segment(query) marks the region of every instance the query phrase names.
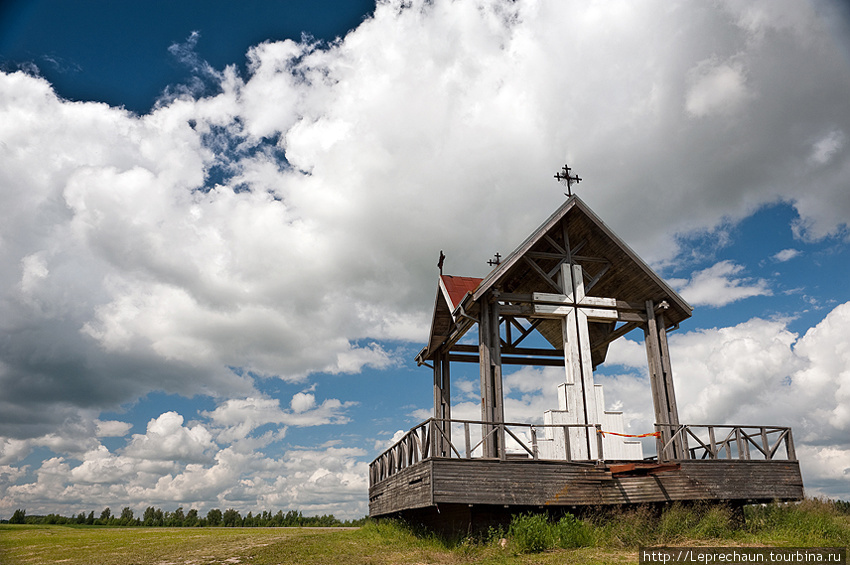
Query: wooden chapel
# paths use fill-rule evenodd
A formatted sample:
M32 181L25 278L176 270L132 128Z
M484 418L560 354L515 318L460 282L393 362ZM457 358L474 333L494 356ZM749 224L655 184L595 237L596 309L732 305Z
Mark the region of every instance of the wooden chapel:
M435 415L412 429L370 464L370 515L376 517L398 515L436 526L461 528L478 523L504 520L513 513L531 510L562 511L579 507L705 500L741 505L751 502L802 499L804 489L789 427L680 423L666 334L691 316L692 308L617 236L579 197L573 195L483 279L440 274L429 339L415 360L433 371ZM621 413L605 409L603 388L594 382L593 371L605 361L610 343L638 329L645 341L655 429L643 434L626 435ZM503 366L563 366L565 380L558 388L558 405L534 422L506 421L502 385ZM481 408L480 421L452 418L451 367L454 362L479 364ZM461 342L477 326L478 345ZM655 454L644 455L646 447L654 448Z

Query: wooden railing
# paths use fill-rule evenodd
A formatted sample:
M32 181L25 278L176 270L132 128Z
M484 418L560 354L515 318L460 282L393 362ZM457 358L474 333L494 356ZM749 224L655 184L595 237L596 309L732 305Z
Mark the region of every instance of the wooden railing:
M656 430L660 432L657 438L657 452L659 461L672 461L682 459L727 459L750 460L772 460L777 459L796 460L791 428L770 426L704 425L680 425L656 424Z
M491 422L471 420L447 420L431 418L414 427L373 461L369 467L370 484L375 484L392 476L402 470L430 458L483 459L486 443L495 443L496 453L489 459L541 459L540 442L554 440L538 437L539 430L547 428L561 428L564 432L550 435L562 438L566 461L573 461L571 454L576 452L571 444L569 428L582 428L587 430L587 454L591 443L595 443L595 461L604 460L603 437L600 425L568 424L553 425ZM702 425L678 425L656 424L657 437L656 442L657 456L646 458L663 462L706 459L759 460L796 460L791 429L786 427L764 426ZM462 434L462 441L452 438Z
M588 436L595 446L599 461L604 459L603 440L600 424L563 424L551 425L469 420L448 420L431 418L411 429L392 446L375 459L369 467L370 484L375 484L427 458L436 457L466 459L483 458L484 447L488 439L496 437L496 455L490 459L540 459L540 441L551 441L538 437L538 430L548 428L559 428L563 430L564 451L567 455L566 460L572 461L569 428L580 428L588 430ZM463 443L452 440L452 428L463 433ZM480 438L474 443L472 426L481 426Z

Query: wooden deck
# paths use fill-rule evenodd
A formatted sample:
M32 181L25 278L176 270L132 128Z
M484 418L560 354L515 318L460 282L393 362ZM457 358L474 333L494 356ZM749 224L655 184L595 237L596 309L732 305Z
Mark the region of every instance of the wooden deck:
M662 457L649 460L615 461L605 459L600 432L595 434L600 461L585 461L540 459L536 430L546 426L509 423L429 419L413 429L370 465L370 515L376 517L415 512L442 512L444 508L457 515L457 508L498 508L502 512L580 507L668 503L678 501L715 501L735 505L776 500L799 500L803 498L803 483L789 428L752 426L658 425L657 451ZM484 438L472 436L471 432L483 424L492 428L491 434L506 438L497 458L481 457ZM461 442L452 442L451 425L463 432ZM568 434L563 433L567 444L565 452L570 454Z
M370 486L370 515L374 517L390 515L409 510L452 504L512 507L568 507L664 503L678 501L715 501L741 504L777 500L800 500L803 496L803 486L798 462L785 460L685 460L666 465L639 464L635 470L617 473L617 468L629 468L635 462L608 462L606 466L562 461L428 458Z

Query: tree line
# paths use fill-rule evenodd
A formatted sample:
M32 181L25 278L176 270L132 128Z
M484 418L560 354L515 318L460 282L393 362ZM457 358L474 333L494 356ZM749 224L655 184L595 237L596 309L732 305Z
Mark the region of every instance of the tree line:
M12 524L52 524L71 525L173 527L325 527L358 526L363 525L368 518L341 521L331 514L319 516L303 516L300 511L292 510L285 513L280 510L275 514L265 510L254 514L250 510L244 518L239 511L231 508L224 511L216 508L210 510L202 516L197 509L192 508L185 512L182 506L172 512L164 511L159 508L147 507L141 517L136 517L133 510L125 506L119 514L113 514L108 506L96 518L94 510L88 514L81 512L75 516L67 517L56 514L26 516L26 509L17 509L7 523Z

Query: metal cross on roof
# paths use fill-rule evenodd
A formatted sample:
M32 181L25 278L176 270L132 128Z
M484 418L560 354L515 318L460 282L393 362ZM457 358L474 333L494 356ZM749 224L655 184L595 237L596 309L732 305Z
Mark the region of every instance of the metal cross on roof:
M488 265L493 266L497 266L501 264L501 256L498 252L494 255L494 259L489 260L487 261Z
M567 196L572 196L571 188L573 184L578 184L582 179L576 175L572 176L569 174L572 169L565 164L560 172L556 173L553 177L560 182L562 182L566 185L568 190L565 194Z

